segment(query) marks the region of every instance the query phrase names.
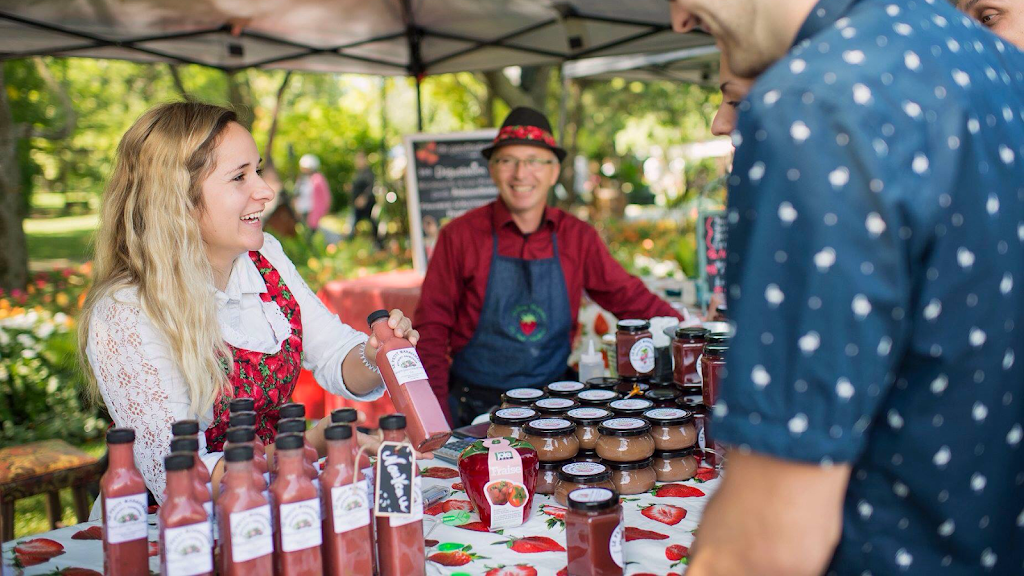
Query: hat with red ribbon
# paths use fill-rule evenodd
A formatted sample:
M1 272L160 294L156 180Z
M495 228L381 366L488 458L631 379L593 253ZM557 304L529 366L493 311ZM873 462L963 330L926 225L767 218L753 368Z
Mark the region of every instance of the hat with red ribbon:
M491 146L482 150L482 155L489 160L493 152L502 147L510 145L525 145L538 147L550 150L554 153L560 162L565 158L566 152L563 148L559 147L551 132L551 127L546 117L540 112L534 109L526 107L517 107L509 113Z

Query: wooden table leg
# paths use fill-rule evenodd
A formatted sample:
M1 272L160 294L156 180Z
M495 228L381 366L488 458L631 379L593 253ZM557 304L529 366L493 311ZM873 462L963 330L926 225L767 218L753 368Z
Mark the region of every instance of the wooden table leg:
M79 523L88 521L90 513L90 509L88 501L87 486L84 484L80 484L72 487L72 492L76 516Z
M14 539L14 517L15 505L14 501L9 501L0 499L0 542L6 542Z
M59 522L61 522L62 516L62 508L59 496L59 492L54 491L46 493L45 504L46 511L49 521L51 530L56 529Z

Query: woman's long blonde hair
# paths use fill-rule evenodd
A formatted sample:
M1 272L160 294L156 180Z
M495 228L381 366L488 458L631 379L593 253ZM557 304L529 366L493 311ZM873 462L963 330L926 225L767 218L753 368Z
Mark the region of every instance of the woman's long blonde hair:
M232 359L218 327L212 284L213 276L200 231L199 218L203 209L202 184L215 166L215 149L219 136L229 123L236 120L235 112L218 106L193 102L163 104L143 114L124 135L118 147L116 163L104 196L96 243L93 286L85 302L78 327L80 360L89 379L89 394L95 402L101 400L97 382L85 355L91 317L99 300L126 287L136 287L142 311L170 344L172 358L183 375L191 400L190 412L196 417L206 413L221 392L231 392L222 361Z

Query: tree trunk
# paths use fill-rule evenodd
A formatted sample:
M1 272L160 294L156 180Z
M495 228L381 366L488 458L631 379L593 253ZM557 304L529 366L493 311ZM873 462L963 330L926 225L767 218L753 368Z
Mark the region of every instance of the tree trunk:
M273 142L277 131L279 114L282 107L283 98L292 75L292 71L288 71L284 76L278 89L272 114L271 123L269 128L263 156L264 162L264 179L279 195L283 189L283 182L273 160Z
M491 93L502 99L511 108L522 106L532 107L543 113L547 114L547 98L549 82L552 66L539 66L535 67L523 67L521 76L523 80L521 87L514 85L504 74L501 70L483 72L482 75Z
M226 72L228 87L228 96L231 108L237 113L239 123L243 125L246 129L251 131L255 117L253 107L251 90L246 72L244 70L240 71Z
M20 135L21 128L14 124L7 97L7 91L0 65L0 168L0 208L0 287L7 291L17 288L24 288L28 278L27 244L22 224L23 217L20 168L17 157L17 145Z

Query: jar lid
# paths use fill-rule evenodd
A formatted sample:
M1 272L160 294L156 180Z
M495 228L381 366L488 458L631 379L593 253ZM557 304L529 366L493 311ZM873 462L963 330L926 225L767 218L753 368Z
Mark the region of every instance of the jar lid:
M581 391L586 390L586 385L577 381L558 381L547 385L545 388L549 395L558 396L572 396Z
M723 343L728 344L729 340L728 334L721 332L711 332L706 337L706 344L719 344Z
M578 425L597 424L613 416L612 412L603 408L587 407L581 407L569 411L565 414Z
M548 437L560 436L573 433L576 427L574 423L568 420L560 418L542 418L533 420L526 424L525 429L526 433L533 436Z
M509 408L499 409L493 412L490 416L490 421L492 424L505 425L523 425L533 419L537 418L539 415L535 410L528 408L520 408Z
M720 355L725 353L729 349L728 340L722 343L709 343L705 345L704 350L705 353L713 355Z
M675 337L680 340L695 341L703 340L711 333L708 329L700 327L680 327L675 330Z
M542 390L531 388L517 388L508 390L502 394L502 401L515 400L532 402L544 397L545 395Z
M595 389L591 390L585 390L578 393L576 397L581 404L588 405L607 404L607 403L621 398L620 394L612 390L604 389Z
M679 450L660 451L656 450L654 453L655 458L669 459L676 458L680 458L694 455L697 450L697 446L693 446Z
M651 467L653 460L650 456L646 459L632 462L613 462L609 461L606 463L612 471L627 471L645 469Z
M617 329L625 332L636 333L650 330L650 321L639 319L626 319L624 320L620 320L617 324Z
M702 385L699 383L687 383L678 386L683 396L690 396L701 397L702 391Z
M643 417L655 425L665 426L678 425L682 425L693 420L693 413L686 410L675 408L655 408L644 412Z
M611 471L604 463L584 462L573 462L561 465L558 473L560 480L576 484L595 483L610 480L611 476Z
M598 430L600 435L619 437L629 437L638 436L649 433L651 429L651 424L641 418L616 418L607 420L600 424Z
M578 408L578 403L571 399L567 398L545 398L534 402L533 407L540 412L549 413L564 413L574 408Z
M570 510L592 512L604 510L613 508L619 504L619 496L617 492L606 488L596 487L590 488L582 488L571 491L567 498L567 505Z
M574 462L572 459L566 459L566 460L551 462L545 462L543 461L539 462L539 469L545 471L551 471L557 473L563 465Z
M629 398L627 399L617 400L609 403L608 407L618 413L640 414L644 411L654 407L654 403L649 400L640 398Z
M659 388L647 391L644 395L645 398L654 402L659 402L674 401L683 394L679 390L668 388Z
M108 429L106 436L106 440L108 444L125 444L135 442L135 433L133 429L129 428L120 428L116 427Z
M590 389L614 389L620 382L618 378L606 377L595 377L597 378L592 378L586 381L586 383Z

